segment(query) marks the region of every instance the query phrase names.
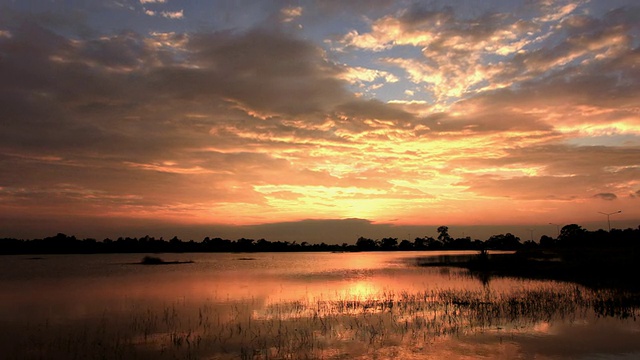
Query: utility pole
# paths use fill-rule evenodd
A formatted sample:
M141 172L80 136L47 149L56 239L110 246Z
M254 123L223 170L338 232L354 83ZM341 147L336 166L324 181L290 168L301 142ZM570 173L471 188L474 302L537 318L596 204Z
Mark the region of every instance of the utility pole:
M555 225L557 228L557 236L559 239L560 231L560 226L559 224L551 223L552 222L548 223L551 225Z
M598 212L599 213L607 216L608 228L609 233L611 231L610 218L611 215L617 214L623 212L620 210L615 212L610 213Z

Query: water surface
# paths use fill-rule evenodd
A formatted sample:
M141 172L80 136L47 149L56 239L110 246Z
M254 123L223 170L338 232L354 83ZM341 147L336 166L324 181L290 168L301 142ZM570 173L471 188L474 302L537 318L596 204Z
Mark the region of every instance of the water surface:
M164 260L194 260L191 264L145 266L136 264L145 254L43 255L39 260L28 256L4 256L0 265L0 350L11 358L302 358L404 358L427 359L445 358L628 359L640 357L640 325L636 320L636 310L624 316L604 316L593 309L593 298L600 296L574 284L516 279L493 279L484 283L468 275L464 269L415 266L415 257L468 256L473 252L363 252L354 253L160 254Z

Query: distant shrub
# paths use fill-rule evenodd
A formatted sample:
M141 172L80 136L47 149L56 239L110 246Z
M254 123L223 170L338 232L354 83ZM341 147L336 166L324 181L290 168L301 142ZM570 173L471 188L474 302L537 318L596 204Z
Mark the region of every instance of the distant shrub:
M141 264L146 264L150 265L161 264L165 263L165 261L158 257L149 256L145 256L141 261Z

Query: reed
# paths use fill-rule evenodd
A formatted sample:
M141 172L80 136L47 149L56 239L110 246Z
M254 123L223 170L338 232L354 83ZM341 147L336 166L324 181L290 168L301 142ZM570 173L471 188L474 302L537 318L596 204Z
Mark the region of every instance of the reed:
M441 337L487 331L505 331L534 325L540 322L567 321L592 313L599 316L638 317L640 299L635 295L603 290L598 291L567 284L557 284L497 293L487 288L478 290L434 289L417 292L381 292L364 298L352 297L333 298L321 297L261 304L252 299L229 302L210 301L192 306L184 301L168 304L161 308L147 308L134 305L127 312L117 315L105 313L98 318L66 323L55 323L45 320L43 324L31 325L21 342L3 358L8 359L239 359L323 359L365 356L398 348L420 350Z

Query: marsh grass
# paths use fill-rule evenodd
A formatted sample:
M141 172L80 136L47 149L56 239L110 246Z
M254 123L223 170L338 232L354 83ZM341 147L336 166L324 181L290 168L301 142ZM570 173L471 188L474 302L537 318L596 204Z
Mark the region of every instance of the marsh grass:
M172 303L159 308L146 308L133 305L126 311L116 314L106 312L97 318L58 323L47 320L26 326L20 340L6 358L13 359L289 359L320 359L364 357L401 348L405 351L420 351L440 337L495 331L506 332L529 327L541 322L572 321L588 314L636 319L638 312L637 296L610 291L596 291L568 284L552 284L497 293L488 288L475 290L439 289L417 292L383 292L364 297L355 296L338 298L307 298L294 301L275 301L266 305L253 299L230 302L209 301L195 306L184 301Z

